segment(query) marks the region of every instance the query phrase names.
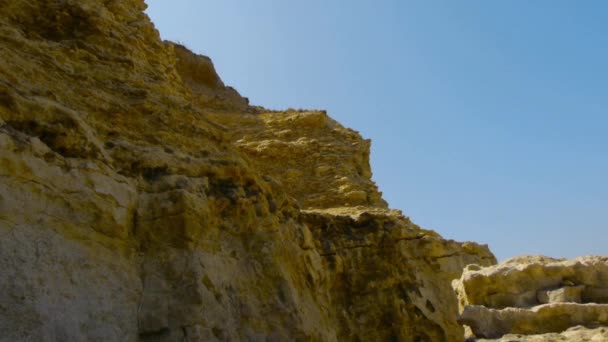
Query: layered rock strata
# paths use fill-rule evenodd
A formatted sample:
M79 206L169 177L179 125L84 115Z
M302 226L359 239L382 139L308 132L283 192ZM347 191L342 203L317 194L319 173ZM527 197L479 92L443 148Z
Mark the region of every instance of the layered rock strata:
M252 105L218 78L209 59L162 40L145 14L142 0L15 0L0 2L0 334L2 340L113 341L277 341L284 340L321 341L358 340L455 341L464 334L456 320L458 303L450 284L467 264L493 265L495 259L485 246L445 240L433 231L421 229L397 211L388 209L372 179L369 164L369 142L319 111L269 111Z
M458 294L461 311L459 321L470 327L474 336L488 338L498 338L506 334L534 334L559 333L576 326L595 328L599 326L608 326L608 257L582 257L571 260L556 259L539 256L524 256L510 259L499 265L484 268L473 265L468 265L460 279L453 284Z
M508 334L496 339L476 339L475 342L515 342L513 341L522 342L588 342L586 341L595 342L601 342L608 341L608 328L603 327L595 328L589 328L582 326L576 326L559 333L533 334L529 335L515 334Z

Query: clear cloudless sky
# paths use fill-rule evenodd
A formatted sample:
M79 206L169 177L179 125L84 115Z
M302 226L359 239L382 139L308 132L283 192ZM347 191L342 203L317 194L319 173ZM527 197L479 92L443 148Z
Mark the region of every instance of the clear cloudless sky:
M592 254L608 254L608 19L608 1L540 0L536 1L438 0L309 0L305 1L285 0L147 0L148 12L163 38L183 43L196 52L210 56L225 83L235 87L254 104L274 109L294 108L325 109L335 119L373 141L371 159L374 178L392 208L400 209L422 227L434 229L447 238L487 243L499 259L526 253L563 257Z

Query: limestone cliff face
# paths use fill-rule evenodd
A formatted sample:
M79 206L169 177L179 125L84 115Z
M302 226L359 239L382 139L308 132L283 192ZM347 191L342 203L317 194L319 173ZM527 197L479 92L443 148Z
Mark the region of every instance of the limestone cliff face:
M370 143L319 111L275 112L252 106L233 89L222 84L209 59L161 40L144 12L142 0L1 0L0 6L0 340L122 341L293 340L361 340L458 341L464 332L457 322L457 300L449 285L466 264L490 265L496 261L485 246L443 240L437 233L419 228L399 212L388 209L372 179L368 158Z

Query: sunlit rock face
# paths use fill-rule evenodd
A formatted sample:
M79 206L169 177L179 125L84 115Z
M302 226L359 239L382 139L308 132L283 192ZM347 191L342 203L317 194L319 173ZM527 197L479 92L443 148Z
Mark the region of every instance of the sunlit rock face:
M522 342L575 342L588 341L599 342L608 341L608 328L605 327L589 328L579 325L568 329L560 333L528 334L530 335L518 334L508 334L496 339L487 339L483 338L477 339L469 339L478 342L511 342L515 341Z
M484 338L500 338L506 334L532 335L525 340L537 341L580 341L587 335L596 340L603 340L606 336L606 329L597 327L608 326L608 257L593 256L581 257L572 260L556 259L540 256L523 256L510 259L498 265L488 267L468 266L459 280L452 283L458 294L461 313L458 321L469 326L473 335Z
M369 162L370 142L320 111L272 111L248 105L248 100L220 81L209 58L195 55L182 46L162 41L143 11L146 5L141 0L13 0L0 2L0 337L8 341L176 341L293 340L340 341L344 340L457 341L464 335L457 321L458 303L450 284L467 264L491 265L496 261L486 246L445 240L432 231L422 229L385 203L371 177Z

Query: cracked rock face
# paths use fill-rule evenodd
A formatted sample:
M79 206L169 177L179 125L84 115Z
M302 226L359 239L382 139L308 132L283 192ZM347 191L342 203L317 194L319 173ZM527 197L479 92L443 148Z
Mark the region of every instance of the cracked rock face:
M608 258L596 256L580 257L572 260L556 259L540 256L523 256L510 259L496 266L484 267L468 266L459 280L452 283L458 294L461 313L458 321L470 327L474 336L486 338L499 338L506 334L536 335L541 334L560 333L577 326L582 326L574 332L561 336L559 340L571 335L574 342L585 333L585 328L594 328L608 325ZM605 336L604 330L592 336ZM539 335L535 339L545 338Z
M218 78L209 59L162 40L143 12L145 5L141 0L16 0L0 2L0 305L0 340L116 341L353 340L454 341L464 336L457 319L458 299L449 285L467 264L492 265L496 261L486 246L444 240L437 233L419 228L399 212L389 209L371 178L368 141L320 111L271 111L254 106ZM577 294L546 293L547 298Z

